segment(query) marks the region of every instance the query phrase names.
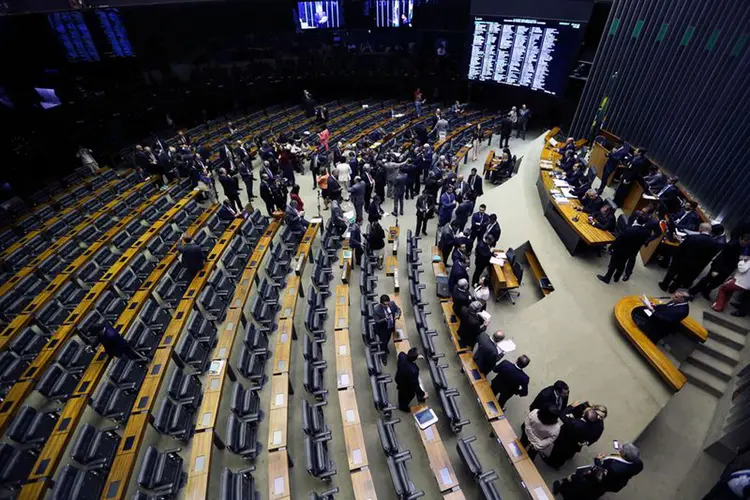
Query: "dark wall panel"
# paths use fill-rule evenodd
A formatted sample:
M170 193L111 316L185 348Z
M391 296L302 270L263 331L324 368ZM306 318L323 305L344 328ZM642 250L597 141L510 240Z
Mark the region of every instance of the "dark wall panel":
M689 191L694 194L711 214L729 226L750 218L750 4L744 0L681 0L615 0L588 80L571 127L572 135L590 137L593 123L603 99L608 98L603 127L633 144L648 148L650 157L668 171L679 176Z

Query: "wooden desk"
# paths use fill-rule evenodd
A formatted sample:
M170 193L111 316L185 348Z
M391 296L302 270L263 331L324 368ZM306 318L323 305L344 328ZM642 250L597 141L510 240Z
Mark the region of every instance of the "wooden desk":
M574 210L582 204L576 199L569 199L567 203L557 203L550 193L550 189L554 188L553 180L549 171L541 170L537 186L544 210L544 214L560 237L565 246L572 255L588 247L595 247L610 244L615 238L612 233L596 228L587 221L587 214Z
M520 461L529 459L528 455L525 449L521 444L515 432L505 416L502 416L491 422L492 433L503 448L510 461L515 464Z
M394 255L387 255L385 258L385 264L386 276L393 276L398 268L398 258Z
M377 500L377 496L369 468L365 467L357 471L350 473L350 475L354 492L354 496L356 500Z
M210 429L195 433L191 440L191 454L188 466L188 476L185 494L186 499L191 500L204 500L207 496L210 476L211 456L213 449L213 430Z
M138 457L144 434L148 425L148 413L132 414L127 424L114 461L103 490L102 498L111 499L120 499L124 497L127 491L131 476Z
M338 304L335 306L334 323L334 330L349 329L349 304Z
M660 350L636 324L632 317L633 310L643 305L639 297L635 296L628 296L618 301L614 308L614 312L619 328L641 354L645 357L648 362L667 383L671 387L675 390L681 389L687 381L686 377L681 373L664 352Z
M281 297L281 307L279 317L281 320L290 319L294 317L298 294L299 294L299 276L293 275L289 280L285 289Z
M503 415L501 406L500 405L492 391L490 383L485 379L484 381L480 381L473 385L477 396L477 398L482 406L486 418L490 421Z
M487 380L478 368L473 358L472 352L459 353L459 360L461 364L461 368L467 377L467 378L473 389L477 385L488 382Z
M496 264L491 264L490 269L490 281L497 301L499 300L503 292L509 290L518 288L520 285L509 261L505 261L503 266Z
M277 375L273 375L271 378L271 411L280 408L284 408L288 406L289 384L289 377L288 373L284 373Z
M284 405L284 407L272 409L269 414L268 449L271 451L282 448L286 448L287 444L287 433L288 407Z
M344 426L344 437L347 451L347 455L349 470L353 471L369 465L361 426L357 424Z
M269 498L273 500L291 499L291 487L289 479L289 470L287 449L268 452L268 470Z
M335 294L336 300L335 305L339 305L350 304L349 285L343 284L341 285L337 285L335 290Z
M354 387L354 381L351 356L336 355L337 386L338 390Z
M439 277L447 277L448 273L445 264L442 260L442 253L438 246L433 246L431 254L434 259L435 256L439 256L441 260L438 262L432 261L433 272L436 278ZM442 298L440 300L442 301L447 300Z
M465 497L462 491L463 490L458 489L456 490L448 493L442 496L443 500L465 500ZM552 496L550 499L551 500Z
M548 488L537 468L531 459L526 459L514 463L515 468L521 479L522 483L530 497L535 500L553 499L554 497L552 493Z
M277 332L276 344L273 353L273 374L287 373L289 371L292 341L294 335L293 331L294 329L293 318L288 318L279 321Z
M398 359L398 354L403 353L407 354L411 347L409 342L408 339L401 339L403 340L394 341L394 347L396 351L396 355Z
M222 328L218 332L218 339L217 344L213 352L212 359L216 360L221 359L228 360L231 355L234 343L239 328L242 323L243 315L242 309L229 309Z
M588 165L595 170L598 179L602 179L604 168L607 161L607 156L610 151L598 142L594 142L589 158ZM608 186L612 177L607 181Z
M460 320L455 315L453 311L453 302L449 298L448 300L441 302L441 306L445 323L449 330L452 342L456 353L461 353L470 351L470 349L461 345L458 333L458 329L460 325ZM450 318L454 318L453 322Z
M431 469L441 492L444 492L458 486L458 481L455 472L452 466L440 436L436 425L432 425L423 430L414 420L414 422L427 453ZM429 407L425 404L420 404L411 407L412 415Z
M553 291L540 286L540 280L547 277L538 260L533 250L529 249L524 252L525 259L528 265L537 284L545 297Z
M336 356L351 356L351 349L348 329L342 329L340 330L335 330L334 333Z
M360 420L356 398L356 394L354 388L348 388L338 392L339 402L343 425L345 427L360 424Z

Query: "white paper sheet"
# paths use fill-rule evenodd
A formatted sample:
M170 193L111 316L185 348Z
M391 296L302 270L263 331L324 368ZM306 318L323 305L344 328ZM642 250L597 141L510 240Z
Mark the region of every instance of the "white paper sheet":
M502 341L497 343L497 347L501 350L506 353L514 351L516 348L516 346L513 340L509 339L506 339Z
M278 477L274 478L274 495L280 495L284 493L285 489L285 482L283 477Z

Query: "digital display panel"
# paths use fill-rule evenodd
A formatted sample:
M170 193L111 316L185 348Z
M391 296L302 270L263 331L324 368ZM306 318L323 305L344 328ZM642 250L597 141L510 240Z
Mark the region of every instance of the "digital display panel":
M339 0L322 0L320 1L314 1L298 2L298 19L301 30L333 28L338 28L342 26L342 15Z
M411 27L414 14L414 0L376 0L376 26L385 28L396 27Z

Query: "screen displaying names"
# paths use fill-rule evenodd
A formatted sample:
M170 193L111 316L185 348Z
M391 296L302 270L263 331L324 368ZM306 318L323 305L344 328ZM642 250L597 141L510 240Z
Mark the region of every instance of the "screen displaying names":
M471 43L471 52L467 76L471 80L493 82L501 84L524 87L554 95L561 93L564 88L568 72L578 49L583 32L583 26L579 23L525 19L512 19L492 20L476 17L474 21L474 26Z

